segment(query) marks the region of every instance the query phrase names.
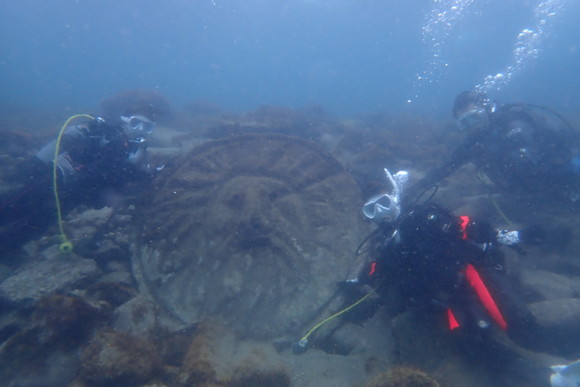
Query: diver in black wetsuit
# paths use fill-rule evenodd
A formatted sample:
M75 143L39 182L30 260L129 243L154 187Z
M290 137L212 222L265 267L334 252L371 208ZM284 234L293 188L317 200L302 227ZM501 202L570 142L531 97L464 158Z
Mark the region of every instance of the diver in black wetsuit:
M411 195L445 178L467 163L472 162L498 186L508 192L516 194L534 194L553 199L559 197L566 202L580 200L580 144L578 134L560 115L542 107L526 104L513 104L499 105L479 91L465 91L456 98L453 109L453 114L460 128L469 132L461 145L454 151L443 165L430 171L425 177L408 190Z
M158 170L149 166L146 155L146 149L149 136L155 127L155 115L153 110L148 108L143 111L127 113L117 117L105 119L96 117L85 122L67 127L64 131L60 143L59 154L56 160L59 193L65 212L79 204L104 205L103 195L108 190L120 187L130 181L147 181ZM10 251L19 247L25 242L45 231L49 224L56 221L56 211L53 193L53 165L56 147L56 140L44 146L26 165L20 174L24 186L17 192L13 192L0 199L0 252Z
M393 175L385 168L385 173L393 191L374 196L363 207L363 214L379 226L361 244L355 253L357 263L351 276L337 284L345 298L345 307L317 323L292 345L293 352L299 354L307 350L311 336L323 326L338 317L346 317L347 321L361 322L376 312L379 306L386 306L393 317L411 309L425 316L425 320L437 326L446 325L448 333L465 356L478 364L481 360L493 373L500 368L525 380L533 381L532 385L543 385L549 381L550 368L532 357L522 355L523 351L504 337L504 332L518 344L528 349L546 351L548 340L541 337L541 329L526 304L521 290L504 269L504 257L498 246L508 246L523 254L520 243L537 244L544 241L543 229L537 226L515 231L497 229L484 222L474 220L467 216L459 216L430 201L436 192L436 186L430 198L418 204L425 192L404 209L401 203L402 190L408 179L408 172L400 171ZM380 296L371 301L370 297L375 291Z
M475 221L467 216L456 216L440 206L429 202L401 211L397 197L400 193L396 192L392 195L382 195L374 198L366 204L363 210L366 216L379 224L379 228L374 232L366 243L368 256L357 278L345 281L351 285L368 284L376 288L379 293L387 294L397 305L390 305L396 311L401 311L411 306L447 315L450 331L459 328L473 332L485 331L493 323L517 337L522 335L524 326L528 326L532 318L523 303L514 300L518 297L506 279L504 271L504 257L498 247L502 245L518 249L521 243L536 244L543 240L543 231L539 226L517 231L509 231L495 228L484 222ZM486 286L487 281L493 286Z
M522 293L517 284L504 270L504 256L499 247L507 246L521 251L520 243L537 244L542 242L544 237L542 228L537 226L517 231L503 230L465 216L458 216L429 200L422 204L416 204L402 210L399 201L404 180L400 172L393 176L385 171L394 188L392 194L385 194L374 197L363 208L364 215L380 226L365 241L356 255L365 257L356 276L338 284L349 293L366 286L374 288L394 316L411 309L425 315L427 320L444 322L449 333L457 339L457 345L470 356L489 362L501 363L515 368L515 364L521 365L520 372L526 375L532 373L544 380L548 380L549 368L521 359L517 353L490 338L493 331L504 331L514 342L528 349L546 351L546 341L539 336L540 329L526 304Z

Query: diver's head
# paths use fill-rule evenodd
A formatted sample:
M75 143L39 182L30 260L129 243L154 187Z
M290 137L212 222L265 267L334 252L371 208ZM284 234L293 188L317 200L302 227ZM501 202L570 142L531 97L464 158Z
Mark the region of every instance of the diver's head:
M393 176L386 167L384 171L387 178L392 186L392 190L391 193L386 193L375 196L368 201L363 207L363 213L366 218L378 224L385 222L394 222L399 216L401 212L401 196L403 188L409 179L409 175L407 171L399 171L395 174Z
M489 128L491 119L491 115L496 111L496 103L489 99L484 92L476 90L472 90L460 93L455 100L453 108L453 115L461 129L473 131L483 130Z
M155 120L141 114L133 114L131 115L123 115L120 117L121 125L127 135L131 138L146 138L152 133L156 126Z
M157 121L171 115L172 110L168 102L158 91L142 89L130 89L104 99L101 103L102 116L112 125L122 127L130 138L146 138L153 130Z

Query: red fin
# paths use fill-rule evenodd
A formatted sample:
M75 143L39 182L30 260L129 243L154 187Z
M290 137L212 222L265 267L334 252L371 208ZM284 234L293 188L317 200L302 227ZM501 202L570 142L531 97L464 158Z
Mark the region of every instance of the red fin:
M447 310L447 314L449 325L449 329L452 330L456 329L456 328L460 327L460 325L456 319L454 315L452 310L449 307Z
M376 269L376 262L372 262L370 270L368 275L371 276L375 273Z
M477 295L488 313L492 318L503 330L507 330L507 324L497 305L482 280L479 274L473 266L473 265L469 263L465 271L466 277L469 283L476 292Z
M470 219L468 216L460 216L461 223L460 224L461 229L462 233L462 239L465 240L467 239L467 227L469 223Z

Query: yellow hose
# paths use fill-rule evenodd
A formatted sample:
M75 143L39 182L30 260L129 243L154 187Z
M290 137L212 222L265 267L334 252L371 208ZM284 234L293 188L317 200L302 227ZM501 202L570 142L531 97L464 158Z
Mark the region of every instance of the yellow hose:
M58 190L58 168L57 163L60 150L60 145L65 129L69 126L70 122L77 118L83 118L96 119L92 116L87 114L77 114L68 118L62 127L57 138L53 163L53 189L57 212L57 216L61 242L59 246L60 252L67 254L72 252L73 248L73 244L68 239L64 230L63 224L61 207Z
M313 327L302 337L298 343L298 346L305 347L308 342L308 338L318 329L330 321L334 319L347 312L358 305L364 301L379 287L382 282L382 279L379 283L364 296L354 303L338 312L330 316L322 321L318 323Z
M489 195L489 197L496 210L499 214L507 223L510 227L512 226L512 222L510 220L500 207L496 200L495 199L492 195Z

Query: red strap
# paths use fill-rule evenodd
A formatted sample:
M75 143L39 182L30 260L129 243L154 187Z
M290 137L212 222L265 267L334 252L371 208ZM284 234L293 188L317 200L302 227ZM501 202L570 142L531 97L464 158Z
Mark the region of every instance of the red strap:
M371 276L375 273L376 269L376 262L372 262L370 270L368 275Z
M462 239L465 240L467 239L467 227L469 223L470 219L469 216L460 216L461 223L460 223L462 234Z
M460 325L456 319L453 312L449 307L447 310L447 314L449 325L449 329L452 330L456 329L456 328L460 327Z
M507 329L507 324L497 306L497 305L482 280L479 274L473 266L472 264L468 264L465 271L466 277L469 283L474 289L476 292L478 297L484 306L488 313L503 331Z

